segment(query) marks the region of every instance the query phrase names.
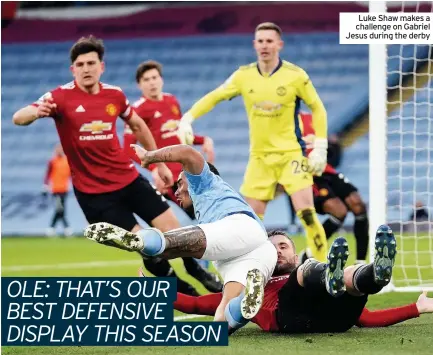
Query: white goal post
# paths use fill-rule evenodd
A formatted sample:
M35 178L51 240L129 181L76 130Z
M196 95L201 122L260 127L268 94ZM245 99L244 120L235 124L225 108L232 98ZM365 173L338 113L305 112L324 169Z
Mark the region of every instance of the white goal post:
M370 226L369 257L373 260L376 228L382 224L390 224L397 238L398 252L391 283L384 291L395 291L408 292L426 290L433 290L433 63L432 45L401 45L369 44L369 212ZM426 11L424 2L400 2L398 11L405 12ZM430 215L426 220L411 218L411 213L415 208L417 202L422 203ZM387 1L369 1L369 12L387 12ZM427 2L431 7L429 12L433 11L432 2Z

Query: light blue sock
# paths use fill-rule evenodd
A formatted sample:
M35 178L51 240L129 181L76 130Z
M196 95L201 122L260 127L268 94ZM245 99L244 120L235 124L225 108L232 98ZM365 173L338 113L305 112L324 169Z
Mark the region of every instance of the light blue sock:
M244 293L241 293L239 296L230 300L225 309L225 316L227 321L229 325L232 329L238 329L246 325L249 321L242 316L241 311L241 302L244 296Z
M142 229L136 233L142 238L144 243L144 247L141 253L147 256L155 256L161 254L165 249L166 244L165 239L161 234L162 233L154 229L149 228L147 229Z

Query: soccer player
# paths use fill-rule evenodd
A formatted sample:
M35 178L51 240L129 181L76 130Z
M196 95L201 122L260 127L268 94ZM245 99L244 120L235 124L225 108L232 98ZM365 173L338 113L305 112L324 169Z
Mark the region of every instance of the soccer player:
M164 84L162 70L162 64L152 60L139 64L136 73L136 82L142 94L141 98L133 104L134 110L146 123L150 130L156 142L157 147L160 148L181 143L177 135L177 131L181 116L181 109L177 98L173 95L162 91ZM152 164L147 168L152 171L152 175L156 188L169 199L178 204L178 202L174 194L176 190L176 184L171 188L167 188L159 176L156 165ZM202 145L202 151L207 157L207 162L214 163L214 154L213 140L209 137L194 135L193 145ZM140 164L135 151L129 146L137 143L137 139L127 124L125 124L124 137L124 148L132 160ZM167 167L172 171L174 181L176 181L182 169L182 165L178 163L167 163ZM186 211L192 220L196 217L190 211Z
M99 82L105 67L103 60L105 50L102 40L90 36L79 39L70 49L71 70L74 80L45 94L36 102L17 111L13 116L13 123L24 127L45 116L53 118L70 167L75 196L86 218L89 223L104 221L116 224L130 231L136 232L142 228L134 217L134 213L151 225L163 231L172 230L180 226L172 210L147 180L140 175L119 143L116 131L116 122L118 115L129 125L141 144L150 150L156 149L156 145L151 133L143 120L135 114L123 92L119 87ZM147 269L156 276L176 276L168 262L162 259L142 260ZM173 185L172 174L164 163L158 163L158 173L167 186ZM198 294L190 285L178 278L178 289L191 294Z
M134 147L143 167L159 162L178 162L182 164L183 170L179 177L176 195L182 207L193 205L199 224L178 229L163 233L157 229L150 228L133 233L106 223L98 223L88 226L85 231L85 237L103 244L108 240L117 243L120 247L133 251L138 251L148 258L156 256L168 259L187 256L205 260L216 261L215 266L224 280L224 290L222 299L215 313L215 321L226 321L226 313L232 300L239 302L238 296L245 290L245 297L242 293L241 305L243 317L249 319L255 316L262 303L264 286L271 276L277 261L276 249L268 239L266 231L260 219L238 193L220 178L218 172L213 165L207 163L201 154L193 148L187 145L170 146L153 151L147 151L136 145Z
M367 255L369 236L369 224L366 206L357 189L342 173L338 172L328 163L322 175L313 177L314 183L313 188L315 209L320 214L327 214L330 216L323 224L327 239L328 239L341 227L349 211L354 214L355 220L353 232L356 240L356 263L365 263ZM313 125L313 119L311 114L302 112L300 115L304 139L309 146L315 138L315 131ZM301 253L301 260L303 261L307 258L312 256L308 248L305 252Z
M241 67L222 85L202 98L182 117L178 132L182 142L190 144L192 140L192 121L212 110L220 101L229 100L239 95L243 97L250 128L250 155L243 182L240 191L259 216L263 218L268 202L274 199L277 184L281 184L291 197L297 214L306 232L308 245L317 260L325 261L328 248L325 232L316 214L314 207L312 188L313 181L311 173L320 174L325 169L327 153L327 120L326 111L307 73L299 67L280 58L279 54L283 46L282 31L276 24L266 22L256 26L254 45L258 58L257 62ZM298 113L301 99L307 104L313 113L313 122L316 133L313 149L308 158L305 155L305 146L300 131Z
M44 196L50 191L55 200L55 209L51 224L46 232L47 236L51 236L55 235L55 229L57 222L62 221L64 228L64 235L69 237L72 233L66 218L65 206L66 199L69 189L69 182L71 175L69 165L66 157L60 144L55 147L54 156L49 160L44 183Z
M294 243L284 231L274 231L269 233L270 239L278 251L278 260L274 275L265 287L263 305L256 317L251 320L265 331L285 333L338 332L345 331L354 325L366 327L386 326L412 318L417 317L422 313L433 313L433 299L427 297L426 293L422 294L416 303L399 308L380 311L370 311L364 308L367 301L367 294L377 293L389 280L395 255L395 239L387 226L381 226L377 233L378 241L376 245L376 258L374 263L367 266L350 266L344 270L344 276L346 291L339 298L331 297L325 290L323 283L323 264L310 261L302 266L297 266L297 257ZM194 297L178 294L177 300L174 304L174 308L185 313L211 315L221 299L221 294L214 294L198 297ZM338 259L330 253L330 262Z
M359 319L355 325L359 327L371 328L376 327L385 327L418 317L422 314L433 313L433 298L427 297L427 290L418 297L416 302L403 306L373 311L364 308ZM259 326L263 331L270 332L279 332L275 319L275 312L277 305L277 295L274 291L280 289L285 283L290 274L285 275L275 276L270 280L265 288L264 299L264 305L257 315L251 321ZM222 293L209 294L201 296L189 296L178 292L177 299L174 303L174 309L188 314L205 315L213 315L222 297ZM140 269L139 276L145 277ZM267 303L272 306L270 308L266 307Z
M160 148L180 143L177 133L177 127L181 117L181 111L180 106L175 96L162 92L164 82L162 76L162 65L155 61L146 61L139 65L136 72L136 81L142 93L142 97L138 101L133 104L134 110L138 116L142 118L149 128L156 142L157 147ZM184 265L187 272L198 280L211 292L220 292L222 289L222 284L219 280L216 274L210 272L203 268L192 258L183 258ZM167 187L159 176L158 171L157 164L152 164L149 168L152 172L153 179L157 189L161 193L172 201L179 204L174 194L176 190L176 183L171 187ZM130 158L140 164L140 162L131 145L137 143L137 139L127 123L125 123L124 138L124 148ZM203 145L203 151L207 156L207 160L212 163L214 159L213 140L209 137L204 137L196 135L194 138L194 144ZM179 175L182 170L182 165L178 163L167 163L167 167L171 170L175 182ZM192 208L184 210L191 219L195 219L194 212Z

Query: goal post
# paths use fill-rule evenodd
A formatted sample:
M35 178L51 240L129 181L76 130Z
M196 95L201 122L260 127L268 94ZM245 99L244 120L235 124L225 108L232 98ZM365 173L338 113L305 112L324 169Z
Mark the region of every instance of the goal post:
M433 120L433 51L431 45L399 45L369 44L369 212L370 226L369 257L373 260L376 228L382 224L390 224L397 238L398 252L391 283L384 291L397 291L408 292L426 290L433 290ZM417 203L422 203L426 211L430 213L430 217L422 221L410 216L416 207ZM432 2L430 8L421 8L422 2L418 1L409 10L403 1L397 11L404 12L433 11ZM387 1L370 1L369 12L387 12Z
M374 238L377 227L387 222L386 215L386 173L386 150L387 96L387 48L385 44L370 44L369 47L369 210L370 260L373 260L374 252ZM369 12L386 12L386 1L371 1L369 4Z

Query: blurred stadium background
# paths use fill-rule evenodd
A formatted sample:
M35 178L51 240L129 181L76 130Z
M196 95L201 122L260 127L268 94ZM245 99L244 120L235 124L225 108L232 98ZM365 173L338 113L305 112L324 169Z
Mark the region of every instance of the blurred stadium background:
M339 168L359 189L364 199L368 202L368 107L368 45L338 45L338 12L368 11L364 2L324 3L229 3L207 2L206 6L190 2L2 2L2 235L42 235L49 223L52 208L41 200L40 194L47 163L58 140L54 125L44 120L24 129L13 126L11 119L13 112L36 99L48 90L71 80L68 57L68 51L73 41L84 35L93 34L105 40L107 70L101 80L122 87L131 102L140 97L134 79L135 68L142 60L155 59L164 65L165 91L176 94L184 111L204 94L219 85L240 65L256 60L251 45L253 28L261 21L272 20L284 29L285 48L282 57L304 68L310 75L328 111L330 134L338 134L344 146L343 160ZM225 179L236 188L240 187L248 155L248 126L241 99L219 105L211 114L195 123L196 131L214 137L217 156L216 163ZM389 220L398 221L401 216L409 218L414 200L421 198L426 206L433 206L433 183L429 176L429 164L403 170L403 179L389 179ZM388 83L390 87L398 85L402 79L426 69L432 53L430 46L396 46L389 46ZM399 132L402 128L413 132L413 116L427 117L432 114L428 105L417 106L417 102L432 102L429 94L433 84L430 80L417 90L416 99L407 96L400 120L389 120L389 132ZM289 227L289 211L285 195L270 204L265 217L267 227ZM74 232L80 234L85 224L83 215L71 193L67 208ZM397 134L389 136L389 146L410 144L414 138L414 133L402 136ZM389 150L389 160L409 162L413 159L412 151L400 157L401 149ZM431 120L418 121L416 133L432 134ZM419 161L425 161L432 148L430 139L430 148L420 152ZM398 166L390 166L390 174L399 174ZM414 176L427 178L417 180L417 190L413 188ZM346 218L346 226L352 225L353 217ZM119 136L124 132L119 120ZM183 220L183 213L177 209L178 216ZM401 190L406 192L400 202ZM431 11L427 5L425 11Z
M102 81L121 87L132 103L140 96L134 78L137 65L144 60L155 59L164 65L165 91L177 95L184 112L198 99L221 83L239 66L256 60L252 45L254 27L260 22L271 21L281 26L284 32L285 47L281 57L303 67L310 75L328 111L329 134L337 134L343 147L342 163L338 168L358 187L365 201L369 200L369 153L368 132L369 86L368 45L340 45L338 35L339 13L368 11L368 2L231 2L134 2L128 1L70 2L2 2L1 92L2 204L1 227L2 237L43 236L50 222L53 206L43 198L41 190L48 161L58 140L54 124L49 119L41 120L26 128L14 127L11 118L16 110L36 100L47 91L71 80L68 52L70 47L79 37L91 34L104 39L106 47L106 69ZM433 280L433 226L431 220L433 201L432 156L433 144L432 47L427 45L390 45L388 49L388 81L390 107L388 123L388 220L400 227L409 220L416 201L420 200L430 212L430 220L421 225L424 230L405 242L405 263L414 266L413 270L400 268L395 275L403 280ZM123 276L135 274L139 262L120 252L89 243L81 238L46 240L39 238L4 238L2 242L3 276ZM197 133L209 135L215 140L216 163L224 179L238 190L241 183L248 156L248 127L242 100L238 98L230 103L223 103L193 125ZM268 228L281 227L288 230L290 221L286 196L281 196L269 205L264 221ZM388 347L392 333L378 333L381 340L368 331L363 339L357 331L357 345L372 354L370 344L376 340L376 350L383 354L396 349ZM432 318L417 323L426 327L402 331L418 341L417 349L420 353L431 346ZM67 216L76 235L81 236L86 221L71 191L67 204ZM372 308L416 300L412 293L373 298ZM405 12L416 11L432 12L431 2L413 7L415 2L408 2ZM235 353L250 353L255 350L241 336ZM309 352L311 344L296 338L290 344ZM332 339L325 337L321 339L324 352L335 350ZM269 353L282 344L280 339L260 348ZM176 214L184 224L189 222L181 210L175 207ZM353 223L353 216L347 216L344 229L349 230ZM401 11L401 2L394 2L389 11ZM304 246L304 238L295 238L298 249ZM117 131L122 140L123 127L119 118ZM255 333L258 345L270 338L260 338ZM370 120L370 128L374 129L374 116ZM142 169L143 174L150 177L147 171Z

